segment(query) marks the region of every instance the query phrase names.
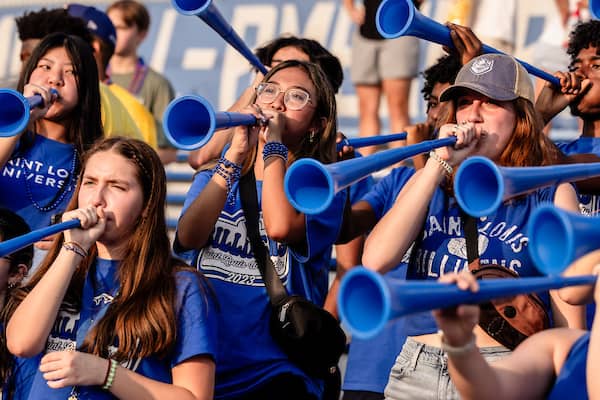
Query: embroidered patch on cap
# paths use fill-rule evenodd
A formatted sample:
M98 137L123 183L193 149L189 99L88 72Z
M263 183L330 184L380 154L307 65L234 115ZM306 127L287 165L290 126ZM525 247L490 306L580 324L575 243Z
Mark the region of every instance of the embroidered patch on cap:
M494 63L494 61L486 58L481 58L472 63L471 68L470 68L473 74L477 75L481 75L491 71Z

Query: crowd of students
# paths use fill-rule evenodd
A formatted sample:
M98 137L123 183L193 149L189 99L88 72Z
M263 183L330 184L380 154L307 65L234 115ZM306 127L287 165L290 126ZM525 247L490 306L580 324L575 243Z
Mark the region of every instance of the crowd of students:
M452 184L458 167L471 156L483 156L503 167L530 167L555 165L580 159L599 161L599 78L600 20L576 25L567 48L572 63L556 73L561 87L546 85L536 98L531 80L524 68L511 55L481 55L481 43L469 28L449 24L456 50L423 71L427 121L406 127L408 145L436 138L456 137L455 144L416 156L375 183L368 179L336 193L326 210L315 215L298 212L287 199L283 185L287 169L296 161L308 157L327 165L359 154L350 146L336 149L343 136L338 130L335 96L344 76L339 60L315 40L287 36L275 39L256 51L269 73L259 73L231 110L256 116L256 125L233 127L190 155L189 162L196 168L172 244L168 238L165 217L166 181L164 165L173 159L174 149L161 139L160 119L174 92L166 80L145 65L136 50L150 27L147 9L132 0L119 0L104 11L74 3L63 9L33 11L17 19L24 63L17 89L26 96L41 95L44 104L32 108L26 130L12 137L0 138L0 185L8 189L0 192L0 240L4 241L60 221L79 220L80 225L0 258L0 375L3 399L189 398L194 399L345 399L564 398L600 398L600 388L592 376L600 355L599 322L584 307L600 298L600 288L580 287L542 293L541 299L551 327L509 344L498 333L498 327L478 325L480 309L472 304L413 315L393 321L375 339L350 341L343 393L295 364L272 338L269 328L271 305L249 238L245 205L256 189L260 236L287 292L305 297L337 316L336 292L344 273L358 264L403 280L440 280L466 290L479 290L472 270L495 264L519 277L541 275L527 251L527 226L531 213L543 203L596 217L598 192L593 182L553 184L502 203L497 210L481 218L470 218L457 204ZM544 134L544 126L567 105L582 122L582 136L570 143L554 143ZM565 275L598 274L598 250L575 261ZM338 269L333 283L328 278L334 245ZM145 126L130 111L151 118Z

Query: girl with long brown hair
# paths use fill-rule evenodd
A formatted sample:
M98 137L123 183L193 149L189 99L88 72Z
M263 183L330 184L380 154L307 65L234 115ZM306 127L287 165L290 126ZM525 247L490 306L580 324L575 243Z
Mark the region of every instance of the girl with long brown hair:
M474 238L468 239L465 228L466 214L460 210L451 188L455 170L467 158L475 155L487 157L498 165L514 167L550 165L557 162L558 152L542 132L543 125L533 106L533 88L527 71L510 56L494 54L476 57L461 68L454 84L441 93L440 100L449 102L446 117L439 126L439 138L454 136L458 139L455 145L437 149L431 152L426 164L409 179L398 195L393 206L377 224L368 237L362 263L368 268L384 273L400 263L412 244L407 279L435 279L447 273L470 269L466 241L473 240L476 244L480 265L494 264L512 271L519 276L535 276L540 275L528 254L526 227L531 212L541 203L552 202L562 208L578 211L576 192L570 184L553 185L503 203L496 211L473 221ZM459 398L448 377L443 345L432 317L426 314L419 324L419 331L408 338L392 369L385 393L387 398L398 399L439 398ZM551 310L555 326L584 327L582 307L570 307L553 293L543 296L546 310ZM496 333L477 328L475 332L477 342L486 358L491 360L509 355L509 349L497 341Z
M63 220L79 219L82 227L65 231L54 243L38 272L8 303L7 346L18 357L31 357L45 352L32 385L30 398L65 399L86 398L148 398L211 399L213 394L216 338L213 310L200 276L171 255L164 214L166 187L165 172L157 155L148 145L134 139L112 138L97 143L86 155L77 189Z

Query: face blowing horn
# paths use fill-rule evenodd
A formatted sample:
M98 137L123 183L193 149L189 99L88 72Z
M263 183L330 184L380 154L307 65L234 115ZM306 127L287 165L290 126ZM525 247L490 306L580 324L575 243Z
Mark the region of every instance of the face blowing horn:
M267 69L246 45L233 29L231 25L225 20L216 7L212 4L212 0L172 0L172 5L180 14L187 15L195 15L202 19L207 24L252 64L257 69L264 75L267 73Z
M545 274L560 274L569 265L578 258L590 252L600 248L600 221L598 217L587 216L560 209L551 205L544 205L535 210L531 215L528 225L528 250L538 270Z
M24 235L16 237L0 243L0 257L3 257L30 245L48 236L73 228L80 228L82 223L77 219L73 219L36 230L30 232Z
M25 129L29 121L31 107L32 108L45 106L42 96L38 94L28 97L26 97L17 91L10 89L0 89L0 137L11 137L17 135ZM58 92L54 89L50 89L51 93L55 96L58 96Z
M411 0L383 0L378 9L376 15L376 25L379 32L385 39L395 38L401 36L413 36L433 42L442 45L454 48L454 45L451 39L449 28L421 14L414 6ZM559 87L560 83L559 79L521 60L516 60L530 73L553 84L555 86ZM483 44L482 49L483 53L494 53L505 54L494 48Z
M500 167L486 157L474 156L464 161L457 170L454 183L454 190L457 201L463 210L468 214L476 217L480 217L492 214L499 207L502 202L511 198L540 188L565 182L572 182L600 175L600 163L585 163L532 167Z
M591 275L572 277L562 277L558 276L491 279L479 281L479 292L473 292L462 290L452 284L420 280L408 280L389 277L359 266L346 273L342 279L338 296L338 310L342 321L354 337L369 339L378 334L390 320L416 313L465 304L476 304L495 299L527 293L538 292L570 286L592 284L596 282L597 276Z
M307 158L301 159L293 163L286 173L284 181L284 188L287 198L295 209L306 214L319 214L329 207L336 193L375 172L409 157L426 152L439 147L450 146L456 144L456 137L452 136L447 138L425 141L414 145L384 151L365 157L346 160L325 165L313 159Z
M255 116L251 114L247 114L230 112L215 112L210 104L205 98L195 95L187 95L175 99L169 104L164 113L163 120L163 128L166 138L177 148L184 150L194 150L200 148L210 140L215 130L244 125L254 125L257 121Z

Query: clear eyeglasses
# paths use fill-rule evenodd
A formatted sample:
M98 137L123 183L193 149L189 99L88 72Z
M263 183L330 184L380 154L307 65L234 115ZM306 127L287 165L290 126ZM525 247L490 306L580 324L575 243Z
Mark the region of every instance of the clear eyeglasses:
M278 84L270 82L263 82L258 85L256 89L257 97L258 101L267 104L271 104L276 100L280 93L284 93L284 103L287 109L298 111L302 109L309 103L313 103L308 92L299 88L290 88L284 91L281 88Z

